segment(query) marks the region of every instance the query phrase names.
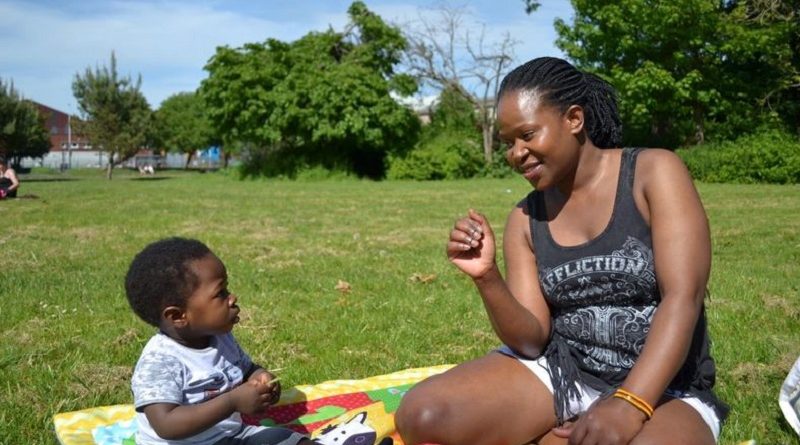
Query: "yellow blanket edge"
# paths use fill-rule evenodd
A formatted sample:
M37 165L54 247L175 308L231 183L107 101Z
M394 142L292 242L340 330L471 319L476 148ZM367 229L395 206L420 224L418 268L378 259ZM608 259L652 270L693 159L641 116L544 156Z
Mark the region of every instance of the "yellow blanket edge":
M325 381L317 384L299 385L286 389L283 393L277 406L322 398L334 395L375 390L390 387L414 383L428 377L445 371L455 365L438 365L429 367L413 368L382 375L374 376L362 379L342 379ZM97 427L134 419L135 411L132 404L124 404L95 407L74 411L55 414L53 418L56 435L62 445L94 445L92 430Z

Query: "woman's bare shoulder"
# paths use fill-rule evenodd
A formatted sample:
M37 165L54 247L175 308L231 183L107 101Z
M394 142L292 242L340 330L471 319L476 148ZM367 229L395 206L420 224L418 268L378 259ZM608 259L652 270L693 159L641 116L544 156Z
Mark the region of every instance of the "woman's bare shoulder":
M648 148L641 151L637 158L636 164L637 176L654 180L657 182L674 180L678 180L682 178L688 178L688 170L680 157L671 150L659 148Z
M661 148L645 148L639 154L637 160L637 165L647 165L667 163L675 163L682 165L683 163L680 157L672 150Z

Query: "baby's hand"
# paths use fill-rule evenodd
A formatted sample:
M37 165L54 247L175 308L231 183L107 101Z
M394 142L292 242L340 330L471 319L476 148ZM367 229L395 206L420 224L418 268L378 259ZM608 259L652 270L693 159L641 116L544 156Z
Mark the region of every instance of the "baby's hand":
M259 376L260 380L263 384L267 386L268 393L271 394L269 402L271 404L277 403L280 398L281 392L280 378L269 372L265 372Z
M268 385L264 383L261 379L251 379L237 387L230 392L229 396L236 411L245 414L252 415L262 412L272 404L273 392Z

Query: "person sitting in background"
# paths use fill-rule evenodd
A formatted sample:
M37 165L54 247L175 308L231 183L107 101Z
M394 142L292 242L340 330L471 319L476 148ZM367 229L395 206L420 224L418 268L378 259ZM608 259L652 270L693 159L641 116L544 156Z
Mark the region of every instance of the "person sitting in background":
M10 167L4 157L0 157L0 199L11 198L16 197L19 186L19 180L14 169Z
M139 169L140 175L154 175L155 171L152 165L148 164L147 164L143 166L139 166L138 171Z

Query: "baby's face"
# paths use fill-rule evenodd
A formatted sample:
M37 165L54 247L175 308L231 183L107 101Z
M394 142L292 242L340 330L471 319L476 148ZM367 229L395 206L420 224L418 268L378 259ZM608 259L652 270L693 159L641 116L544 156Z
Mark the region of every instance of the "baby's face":
M186 308L186 314L193 336L202 336L223 334L231 331L233 327L239 320L239 314L240 310L236 303L238 298L227 290L227 273L224 265L215 255L210 254L191 263L190 268L198 280L197 287L187 301Z

